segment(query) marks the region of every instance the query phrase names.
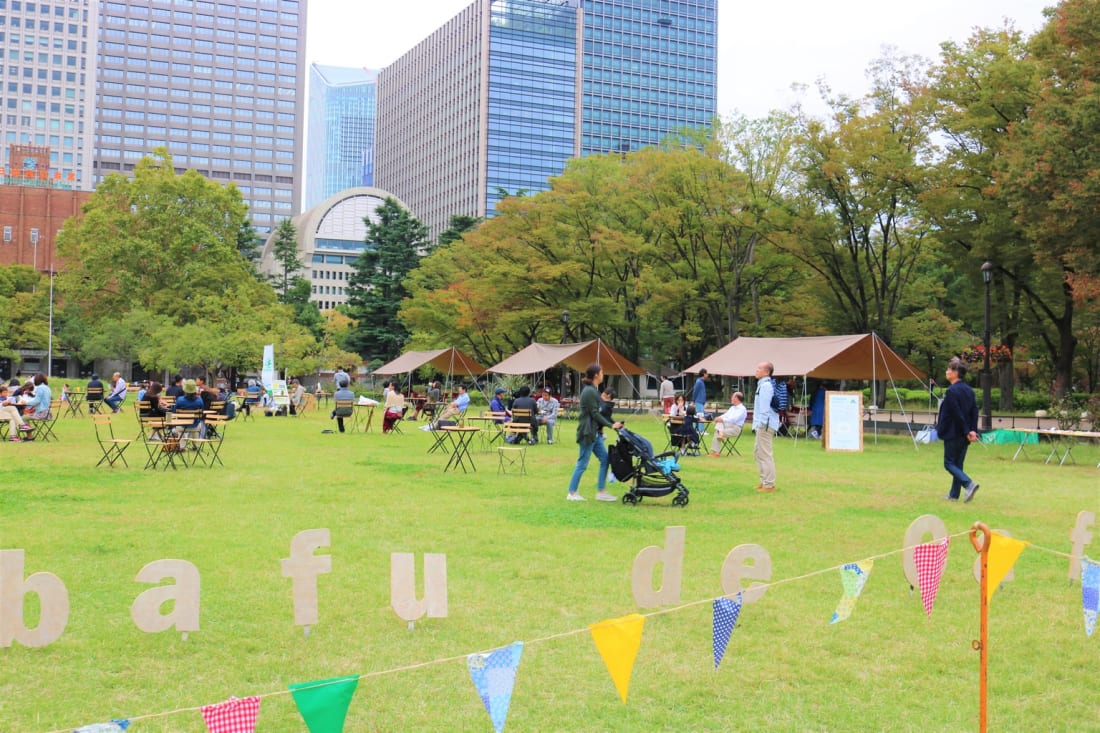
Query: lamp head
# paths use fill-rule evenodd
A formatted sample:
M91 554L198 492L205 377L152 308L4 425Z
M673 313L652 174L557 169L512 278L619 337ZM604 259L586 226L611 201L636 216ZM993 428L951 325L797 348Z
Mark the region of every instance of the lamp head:
M986 260L981 267L981 274L984 283L988 284L991 282L994 268L994 264L990 261Z

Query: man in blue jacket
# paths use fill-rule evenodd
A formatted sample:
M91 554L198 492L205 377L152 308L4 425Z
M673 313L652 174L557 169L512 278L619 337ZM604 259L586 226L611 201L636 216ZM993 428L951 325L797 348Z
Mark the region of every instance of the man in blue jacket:
M705 368L699 371L697 380L694 384L692 395L692 400L695 404L696 408L696 413L700 418L704 414L707 395L706 384L706 378L709 373Z
M944 445L944 468L952 477L950 491L944 498L951 501L957 501L963 491L963 502L970 502L980 486L964 472L963 467L969 444L978 440L977 426L978 410L975 395L972 389L964 380L967 370L966 362L952 357L946 369L946 377L950 384L940 405L936 427L938 436Z

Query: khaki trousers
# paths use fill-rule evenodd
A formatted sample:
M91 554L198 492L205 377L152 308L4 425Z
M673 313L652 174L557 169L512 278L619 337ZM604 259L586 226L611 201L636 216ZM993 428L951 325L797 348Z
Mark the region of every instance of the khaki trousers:
M770 488L775 487L776 475L773 453L773 441L775 433L769 426L756 432L754 448L754 457L756 461L762 486Z

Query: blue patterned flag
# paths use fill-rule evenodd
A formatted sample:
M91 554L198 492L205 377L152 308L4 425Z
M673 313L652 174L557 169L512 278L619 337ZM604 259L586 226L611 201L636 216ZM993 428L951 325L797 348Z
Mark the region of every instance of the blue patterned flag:
M477 653L468 655L467 661L473 683L490 717L496 733L500 733L503 729L508 712L515 681L516 673L523 649L523 642L517 641L507 647L500 648L486 654Z
M1081 561L1081 582L1086 635L1091 636L1095 628L1100 610L1100 563L1089 559L1086 555Z
M873 560L866 560L856 563L850 563L843 565L840 571L843 588L843 597L839 602L830 622L832 624L847 619L853 611L856 602L868 578L873 566Z
M123 733L130 726L130 721L126 719L111 719L110 722L89 724L74 730L74 733Z
M742 607L742 595L739 591L735 599L721 597L714 600L713 605L713 643L714 665L716 670L724 656L732 631L738 620Z

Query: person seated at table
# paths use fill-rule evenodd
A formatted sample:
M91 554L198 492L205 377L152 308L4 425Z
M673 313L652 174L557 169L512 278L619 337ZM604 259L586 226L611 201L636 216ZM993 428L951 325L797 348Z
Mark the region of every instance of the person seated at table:
M430 420L435 416L436 406L441 400L441 386L440 382L436 381L429 384L425 401L422 408L423 414Z
M535 399L531 395L531 390L529 386L525 385L517 389L512 405L513 417L513 421L517 420L514 416L515 410L526 410L529 416L523 419L523 424L529 425L530 429L528 436L528 443L533 445L538 442L538 429L539 423L537 419L537 404Z
M98 411L99 404L105 396L103 383L100 380L98 373L93 372L86 386L86 401L89 403L97 403L94 405L89 404L89 410L93 412Z
M62 384L63 385L60 399L64 402L68 402L71 389L69 383Z
M387 433L391 431L395 422L403 417L407 406L403 395L398 384L395 381L391 386L386 398L383 416L383 433Z
M470 398L465 384L458 384L458 396L443 410L435 424L436 427L453 426L457 424L457 419L461 418L464 414L470 402Z
M50 410L52 398L52 392L48 385L48 379L45 374L39 373L33 377L33 396L30 401L24 403L24 413L29 420L48 420L51 416Z
M539 424L546 426L546 434L547 444L553 444L553 431L560 408L560 404L558 400L554 398L550 386L547 385L543 387L542 395L537 401L537 419Z
M497 387L494 392L494 396L490 402L489 407L490 411L494 413L500 413L504 415L493 420L496 424L503 424L508 420L509 412L503 398L507 391L502 387Z
M0 420L7 420L9 424L9 442L22 442L21 433L29 433L34 429L23 418L15 399L10 396L10 388L5 384L0 384Z
M255 379L248 379L243 406L246 415L250 415L252 407L260 405L263 395L263 390Z
M203 410L210 410L213 402L219 400L220 396L217 390L207 385L204 377L196 377L195 381L198 394L203 403Z
M343 401L353 402L355 399L355 394L351 391L349 386L350 378L340 377L336 383L337 388L333 395L334 405ZM344 420L351 417L354 407L342 407L338 408L334 407L329 419L336 419L339 432L344 434L345 430Z
M183 394L176 399L173 409L176 413L183 411L198 411L198 416L189 426L182 426L181 432L197 431L199 437L204 437L204 422L202 418L202 412L204 408L204 403L198 392L196 380L192 379L183 380Z
M747 409L743 403L743 396L741 392L735 390L731 395L731 406L725 413L716 417L714 422L715 432L711 442L710 457L720 457L720 445L722 441L739 436L742 431L747 415Z
M121 405L125 399L127 391L127 384L119 372L115 372L112 377L112 384L110 392L104 401L112 410L113 413L118 413Z
M684 394L681 393L676 395L675 401L669 410L669 416L674 417L682 417L686 415L686 400Z
M184 379L182 375L177 374L173 376L172 383L165 389L164 396L169 397L177 398L183 395L183 389L182 384Z
M167 417L168 409L168 405L163 399L163 385L156 381L151 381L145 392L144 399L138 401L144 403L139 414L141 418L163 418Z
M670 435L672 446L678 449L680 455L699 455L699 438L696 426L696 407L694 403L688 403L686 407L686 413L681 424L673 426L673 431Z
M300 413L302 409L305 397L305 390L298 379L291 379L291 386L289 398L289 410L291 415L296 415Z

